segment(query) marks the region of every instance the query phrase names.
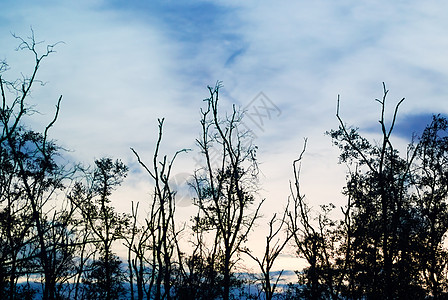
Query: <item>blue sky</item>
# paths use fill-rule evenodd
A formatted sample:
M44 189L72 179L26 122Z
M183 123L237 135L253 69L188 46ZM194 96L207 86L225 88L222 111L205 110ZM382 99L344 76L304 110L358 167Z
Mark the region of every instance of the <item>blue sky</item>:
M149 160L156 137L157 118L166 117L164 149L169 155L182 148L195 148L194 141L200 131L199 110L208 94L206 86L222 80L222 110L229 109L233 103L246 108L261 92L279 110L264 122L263 130L247 121L247 125L256 132L263 187L259 197L267 197L265 208L266 215L284 204L287 199L292 160L300 153L304 137L308 137L308 147L302 170L302 188L310 202L315 205L328 202L343 203L345 199L339 194L344 183L345 167L336 165L338 152L324 132L339 126L335 117L337 94L341 97L340 113L346 122L359 127L372 137L378 125L379 105L373 99L382 97L382 81L390 90L388 101L389 115L393 114L393 107L402 97L406 98L399 111L396 145L401 145L435 113L448 114L447 96L448 92L448 3L437 1L148 1L111 1L99 0L61 1L3 1L0 17L0 59L6 58L12 68L3 77L12 79L30 71L33 59L29 54L14 52L17 42L10 34L28 36L32 25L37 39L50 43L64 41L44 63L40 71L40 78L47 83L45 87L36 87L32 96L42 114L34 116L33 123L40 126L49 120L59 95L63 95L61 115L52 135L71 151L68 156L87 163L105 155L123 159L133 171L117 196L117 206L128 211L131 200L146 201L150 187L143 173L139 172L129 147L133 147ZM191 174L197 154L195 150L178 159L177 174ZM178 213L187 218L194 208L187 205Z

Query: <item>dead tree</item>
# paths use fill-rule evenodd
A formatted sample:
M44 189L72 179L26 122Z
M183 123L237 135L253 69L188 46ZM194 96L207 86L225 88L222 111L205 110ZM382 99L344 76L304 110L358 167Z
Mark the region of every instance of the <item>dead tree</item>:
M14 35L20 42L17 50L28 50L34 57L34 67L30 75L14 81L6 81L0 75L0 87L2 101L0 111L0 123L1 127L0 144L2 186L0 203L2 207L2 215L9 223L2 228L9 249L2 258L2 265L8 267L9 297L14 299L15 287L18 278L27 274L43 274L43 299L54 299L56 295L56 285L57 277L56 272L60 266L55 254L61 250L57 245L62 237L63 230L59 232L52 220L62 219L70 213L57 206L53 202L57 197L57 191L63 190L65 180L69 179L72 173L63 166L57 163L56 158L62 149L53 141L49 137L49 132L58 118L62 95L57 101L56 110L52 119L45 127L43 132L36 132L26 127L25 121L35 110L33 105L27 102L30 96L32 87L38 82L37 74L43 60L53 53L55 44L47 46L43 54L39 53L33 30L28 40ZM0 73L8 68L6 62L1 62ZM57 235L49 237L52 232ZM64 222L60 227L69 224Z
M262 258L255 256L249 248L244 248L243 251L257 263L261 272L262 289L265 294L265 300L272 300L277 290L277 286L281 279L284 270L282 270L275 276L271 273L275 262L293 236L293 231L286 228L288 220L287 217L289 212L288 205L284 211L281 218L277 218L277 214L273 215L269 222L269 234L266 236L265 251ZM281 239L280 234L285 231L285 236Z
M214 253L220 255L214 257L219 258L219 264L223 267L220 271L223 275L223 299L228 300L230 295L231 277L236 261L235 256L241 249L258 216L259 209L263 201L256 204L255 196L258 170L255 154L256 146L252 145L250 132L242 129L241 122L242 115L234 107L229 117L222 119L218 111L218 105L220 84L218 83L214 88L208 86L210 97L204 101L208 104L205 110L201 110L202 116L201 122L202 130L201 137L196 140L205 159L205 166L195 172L195 189L197 193L197 199L196 204L200 212L197 224L197 230L214 233ZM255 208L250 211L255 203Z
M341 293L343 280L345 279L349 253L342 251L349 241L346 237L349 231L344 222L336 222L331 217L331 213L335 207L333 204L321 205L319 212L313 212L300 188L300 174L301 164L307 143L305 138L304 147L298 158L293 161L294 182L290 185L292 204L292 210L288 212L288 228L292 235L294 243L297 248L297 252L298 256L305 259L308 265L302 272L299 272L299 281L306 286L302 291L303 297L311 299L319 299L324 298L339 299ZM343 212L345 216L345 222L350 222L350 215L349 206Z
M171 299L172 287L172 279L175 268L182 268L182 264L178 246L178 237L180 230L176 229L175 222L175 193L170 186L169 181L173 164L177 156L181 153L187 151L187 149L183 149L176 152L169 162L166 155L160 160L159 154L163 133L163 125L164 119L159 120L159 127L158 138L155 149L151 166L146 165L135 150L130 148L136 156L140 165L144 168L151 178L154 184L153 200L150 207L150 212L146 220L146 228L150 236L143 236L144 239L148 239L150 243L151 253L149 286L147 295L148 299ZM138 247L133 246L133 252L138 255L136 257L140 262L140 269L142 266L141 253L143 245L140 242ZM154 288L154 296L151 295Z

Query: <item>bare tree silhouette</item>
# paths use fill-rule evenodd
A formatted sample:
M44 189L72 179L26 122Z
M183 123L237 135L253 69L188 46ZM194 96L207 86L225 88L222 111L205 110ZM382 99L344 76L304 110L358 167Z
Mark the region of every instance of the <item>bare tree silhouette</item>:
M196 230L212 231L214 235L214 243L212 250L211 260L222 266L219 271L223 273L223 299L228 300L230 295L231 277L236 261L235 256L241 249L258 215L262 200L257 205L254 195L256 189L258 169L255 155L256 147L251 144L250 132L242 130L240 124L242 116L234 106L231 115L227 118L222 119L218 111L220 83L213 87L208 87L210 96L206 101L208 107L202 111L202 136L196 140L206 161L204 168L196 171L194 184L197 194L196 204L199 210L195 225ZM219 156L212 156L212 150L218 150ZM255 203L255 207L251 213L250 209Z

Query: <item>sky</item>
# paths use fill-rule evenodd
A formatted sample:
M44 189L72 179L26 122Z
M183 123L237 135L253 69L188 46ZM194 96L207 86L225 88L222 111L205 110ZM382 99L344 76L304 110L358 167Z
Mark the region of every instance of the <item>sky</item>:
M49 0L37 1L5 0L0 15L0 59L7 59L10 69L1 76L11 80L30 73L33 63L31 54L15 50L19 42L12 35L29 36L31 26L41 46L60 42L39 69L39 77L46 85L33 88L32 99L40 112L28 121L37 129L50 121L58 98L62 94L61 113L51 135L70 152L65 153L70 159L88 164L104 156L122 159L130 168L130 175L115 195L114 202L118 210L130 212L130 201L148 202L151 187L149 178L138 165L130 147L139 152L143 160L151 161L157 135L157 118L165 118L162 152L170 156L180 149L191 148L190 152L180 156L175 165L173 181L181 184L196 167L200 158L195 142L200 132L200 109L209 95L206 87L222 80L221 107L223 113L230 110L232 104L246 110L245 125L255 133L261 174L259 198L266 198L262 212L264 216L251 238L252 245L262 245L263 224L286 204L292 172L292 162L300 153L306 137L308 142L301 170L301 188L311 206L332 202L339 205L345 204L342 192L347 167L338 164L338 152L324 132L337 128L336 105L340 94L340 115L348 125L354 125L372 139L378 131L380 107L375 99L383 96L383 81L390 90L387 101L387 116L391 116L399 99L406 98L399 110L394 142L402 146L429 121L432 113L448 114L447 96L448 92L448 2L438 1L235 1L119 1L93 0L63 1ZM195 211L184 189L180 198L177 213L186 220ZM291 249L277 267L290 266L287 255L294 255Z

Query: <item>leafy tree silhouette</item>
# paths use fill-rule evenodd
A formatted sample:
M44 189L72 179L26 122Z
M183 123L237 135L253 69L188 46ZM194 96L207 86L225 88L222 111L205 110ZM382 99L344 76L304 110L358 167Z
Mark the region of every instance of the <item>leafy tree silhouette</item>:
M122 214L118 214L110 204L110 196L115 188L121 184L127 173L128 169L122 162L118 160L114 161L110 158L102 158L95 161L95 168L84 187L79 184L75 187L78 188L77 197L73 199L80 210L84 219L88 226L93 238L90 242L94 244L96 249L99 253L99 258L93 260L89 267L86 269L87 275L84 281L88 286L87 291L88 297L107 299L105 300L116 299L123 291L123 283L124 277L123 272L120 267L121 262L113 252L113 243L120 239L123 239L125 230L129 224L129 216Z
M348 265L347 284L344 294L356 298L363 297L388 299L431 296L439 297L446 293L446 275L446 261L443 235L448 231L447 208L446 176L448 171L447 156L446 120L437 115L426 128L417 142L413 141L408 145L405 157L401 157L398 150L392 145L392 134L396 121L398 110L404 98L397 103L390 126L386 127L385 110L388 91L383 83L383 98L375 100L381 104L380 127L381 140L377 143L372 143L360 135L357 129L346 127L339 114L339 102L337 116L340 123L339 129L328 132L334 142L341 150L340 161L353 168L348 175L348 181L344 192L350 200L348 206L351 221L346 232L350 234L350 240L346 239L343 247L349 254L345 263Z

